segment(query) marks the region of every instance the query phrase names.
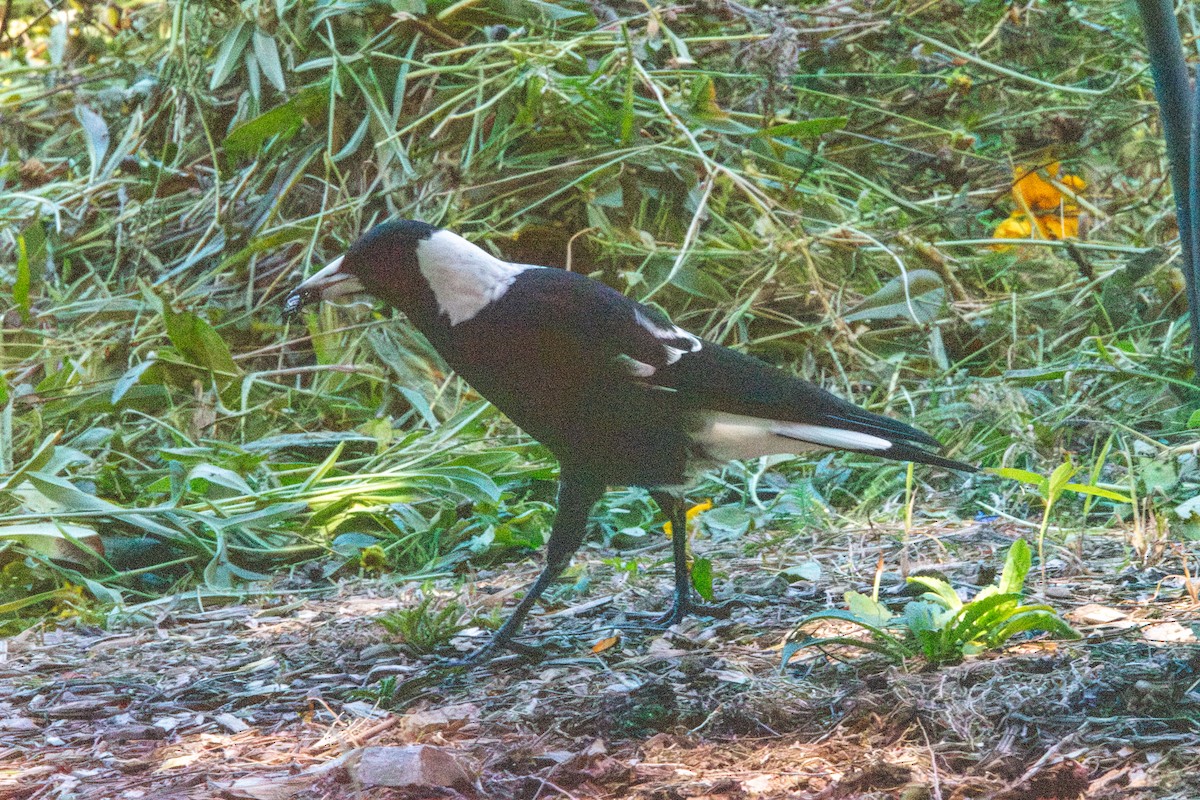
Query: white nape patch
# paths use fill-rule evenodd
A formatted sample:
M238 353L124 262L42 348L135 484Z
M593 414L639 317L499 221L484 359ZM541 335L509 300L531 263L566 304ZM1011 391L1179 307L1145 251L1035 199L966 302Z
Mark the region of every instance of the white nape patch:
M685 354L697 352L702 348L702 340L685 330L675 325L663 326L651 320L639 311L635 312L637 321L642 327L653 334L663 345L666 355L666 361L667 365L676 363Z
M789 453L796 454L818 450L841 449L864 451L881 451L889 449L892 445L888 440L868 434L823 426L788 422L717 412L710 417L707 426L693 434L693 439L715 459L721 461L750 459L770 455Z
M534 267L527 265L516 265L501 260L450 231L438 230L427 239L419 241L417 245L418 267L434 294L439 310L447 315L452 326L473 318L485 307L503 296L518 274Z

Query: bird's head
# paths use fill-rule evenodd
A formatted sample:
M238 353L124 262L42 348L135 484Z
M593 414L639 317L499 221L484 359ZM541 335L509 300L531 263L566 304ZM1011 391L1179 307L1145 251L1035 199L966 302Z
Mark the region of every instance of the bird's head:
M429 291L428 286L421 276L419 251L421 243L429 240L440 229L424 222L409 220L395 220L378 225L359 238L345 253L295 287L287 296L284 303L284 317L296 315L303 307L317 302L365 292L377 296L406 311L419 295Z

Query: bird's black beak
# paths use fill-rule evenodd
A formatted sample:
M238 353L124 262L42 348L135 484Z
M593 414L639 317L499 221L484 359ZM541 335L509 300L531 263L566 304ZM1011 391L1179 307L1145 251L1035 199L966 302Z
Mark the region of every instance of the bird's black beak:
M329 300L346 295L363 292L364 288L358 278L351 273L342 269L344 257L339 257L298 285L285 297L283 313L285 318L294 316L304 307L323 300Z

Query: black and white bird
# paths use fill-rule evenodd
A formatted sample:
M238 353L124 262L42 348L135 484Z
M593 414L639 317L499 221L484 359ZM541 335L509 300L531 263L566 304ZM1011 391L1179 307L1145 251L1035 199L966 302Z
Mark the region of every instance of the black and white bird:
M606 285L573 272L505 262L454 233L423 222L403 220L379 224L355 242L346 253L297 286L284 301L287 315L310 303L365 292L400 310L465 381L556 456L560 464L558 507L548 542L545 569L480 655L511 642L538 598L562 572L583 541L590 511L609 485L646 487L672 523L675 585L671 610L658 621L672 625L690 612L704 609L692 600L682 490L697 471L731 460L835 448L972 472L975 467L937 455L938 440L902 422L871 413L751 356L702 339L671 323L659 312L630 299Z

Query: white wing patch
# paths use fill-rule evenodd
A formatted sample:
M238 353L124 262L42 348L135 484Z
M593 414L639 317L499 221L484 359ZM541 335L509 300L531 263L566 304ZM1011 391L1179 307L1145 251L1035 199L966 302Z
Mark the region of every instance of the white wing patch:
M702 340L685 330L675 325L663 326L651 320L639 311L635 311L637 322L663 344L666 355L666 364L674 364L685 354L698 352L702 347Z
M716 413L710 416L707 426L693 434L693 439L716 461L740 460L785 453L802 453L816 450L845 449L860 451L885 451L893 445L890 441L870 434L817 425L795 423L724 413Z
M640 378L648 378L653 376L658 371L654 366L640 361L626 354L620 354L617 358L618 362L623 366L630 375Z
M452 326L473 318L484 308L501 297L520 273L533 267L508 263L497 258L450 231L438 230L428 238L419 242L417 248L417 257L419 269L433 291L439 310L447 315Z

